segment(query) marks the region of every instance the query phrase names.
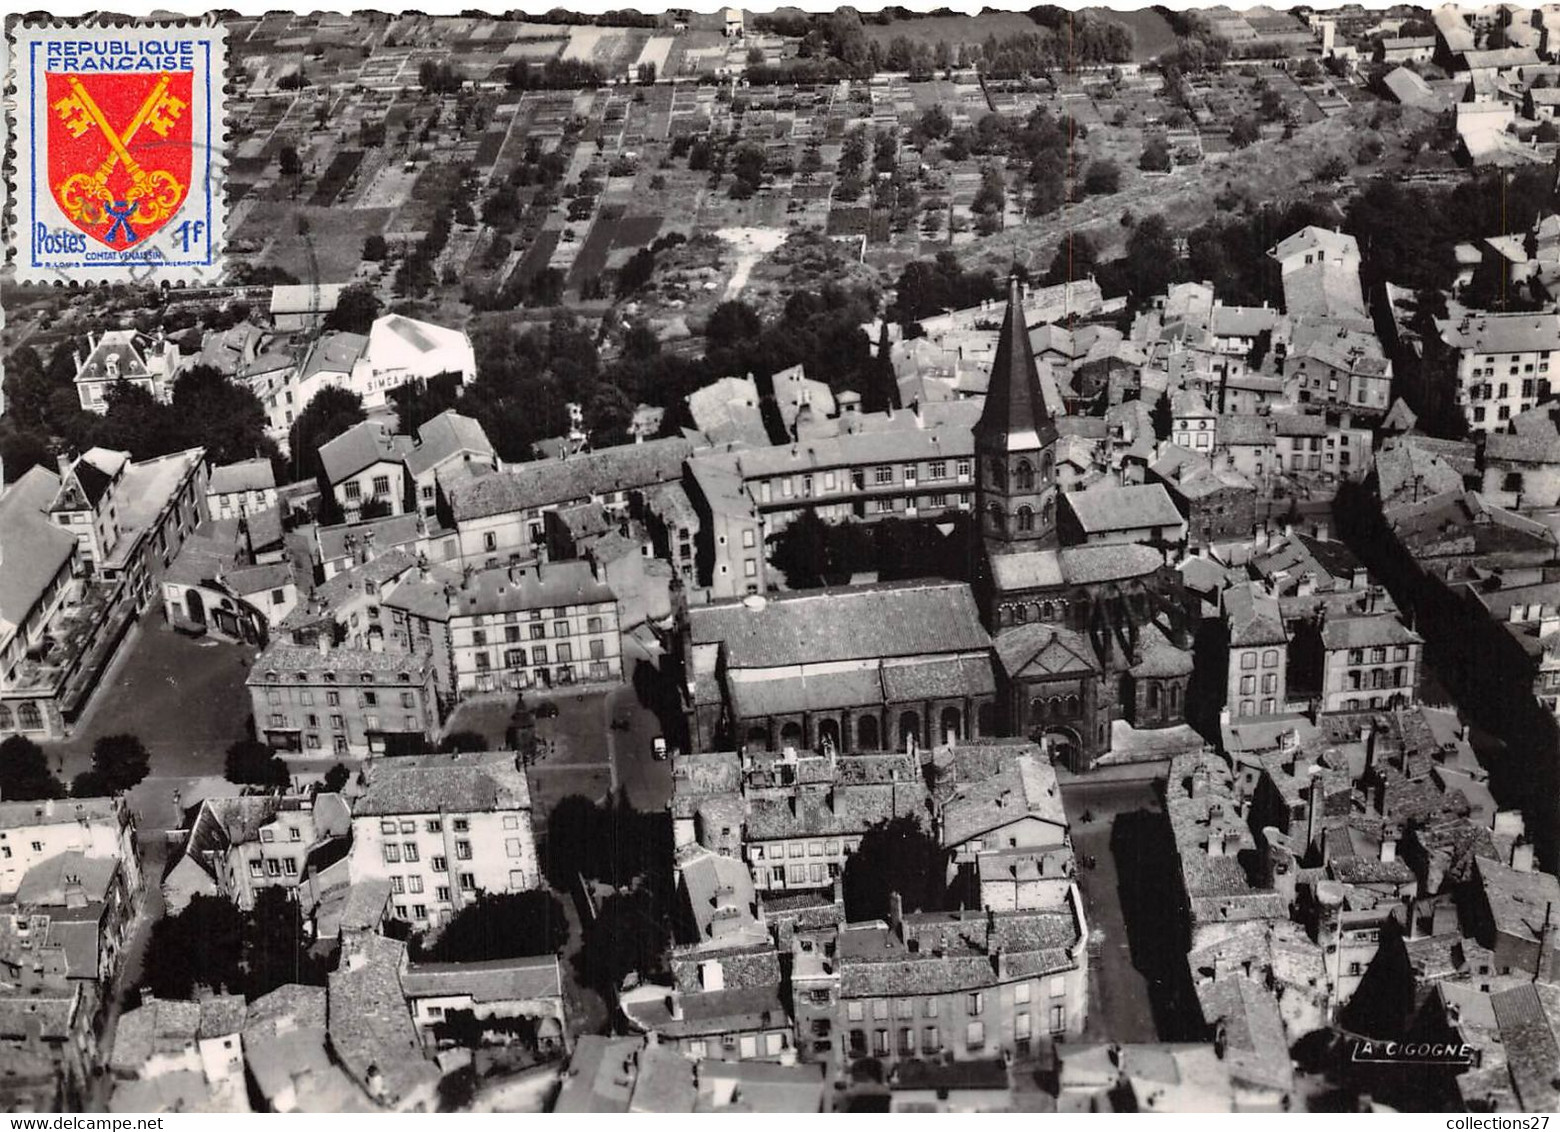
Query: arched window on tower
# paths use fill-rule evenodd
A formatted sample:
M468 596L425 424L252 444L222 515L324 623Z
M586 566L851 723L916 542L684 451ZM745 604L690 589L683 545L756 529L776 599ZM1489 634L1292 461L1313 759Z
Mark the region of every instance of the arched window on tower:
M1019 508L1016 514L1017 522L1017 529L1021 532L1031 532L1034 528L1034 512L1030 507L1024 506Z
M1015 486L1018 491L1029 491L1034 489L1034 470L1028 460L1021 460L1017 465L1015 471Z
M1052 478L1054 469L1052 456L1048 453L1042 456L1040 476L1042 483L1048 483Z
M999 489L1006 489L1006 469L1001 457L991 460L990 467L990 479L993 486Z
M988 509L988 526L993 533L1002 534L1006 532L1005 516L999 503L993 502Z
M1053 525L1054 517L1054 498L1048 498L1043 501L1041 512L1041 524L1043 529L1048 529Z

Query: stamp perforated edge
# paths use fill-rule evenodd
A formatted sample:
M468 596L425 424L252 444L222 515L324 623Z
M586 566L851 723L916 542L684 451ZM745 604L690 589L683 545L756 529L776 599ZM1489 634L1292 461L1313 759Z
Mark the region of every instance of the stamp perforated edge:
M230 130L227 108L229 81L226 27L213 12L204 16L151 19L100 15L61 19L43 12L7 16L0 56L5 65L4 164L4 279L7 283L76 286L104 285L179 286L220 284L224 274L228 211L226 170ZM29 107L24 107L18 65L20 44L35 42L52 31L124 31L135 34L182 30L199 33L209 50L208 104L206 108L210 144L204 142L210 252L201 262L96 261L78 267L32 266L22 254L22 236L32 220L30 201L24 199L23 182L33 171L20 157L32 140Z

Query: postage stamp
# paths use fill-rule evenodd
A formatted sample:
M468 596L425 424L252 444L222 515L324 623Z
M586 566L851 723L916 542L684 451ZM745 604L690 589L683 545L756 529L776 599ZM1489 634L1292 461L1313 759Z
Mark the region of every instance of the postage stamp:
M188 283L214 280L221 274L225 212L222 193L224 124L225 28L192 22L17 22L7 31L11 76L15 91L15 131L6 171L13 199L7 243L19 282L109 283L126 281Z

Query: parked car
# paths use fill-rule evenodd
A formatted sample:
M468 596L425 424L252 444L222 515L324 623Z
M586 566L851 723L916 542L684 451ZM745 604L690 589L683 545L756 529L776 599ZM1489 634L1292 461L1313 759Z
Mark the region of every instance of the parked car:
M668 747L666 739L662 736L658 736L653 739L652 746L652 752L654 760L661 761L667 759L668 755Z

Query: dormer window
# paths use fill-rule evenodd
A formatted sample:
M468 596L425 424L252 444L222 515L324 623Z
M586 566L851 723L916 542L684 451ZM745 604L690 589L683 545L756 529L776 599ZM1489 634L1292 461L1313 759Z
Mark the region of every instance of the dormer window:
M372 674L367 672L361 674L361 682L364 684L370 684L374 682L374 678Z
M398 673L397 676L398 681L402 683L411 683L411 674L403 671Z
M336 675L333 671L328 671L323 674L323 678L326 683L336 683Z
M268 683L275 683L279 682L279 674L273 670L267 672L266 679Z
M295 675L297 682L302 683L308 682L309 677L307 672L303 671L299 671Z

